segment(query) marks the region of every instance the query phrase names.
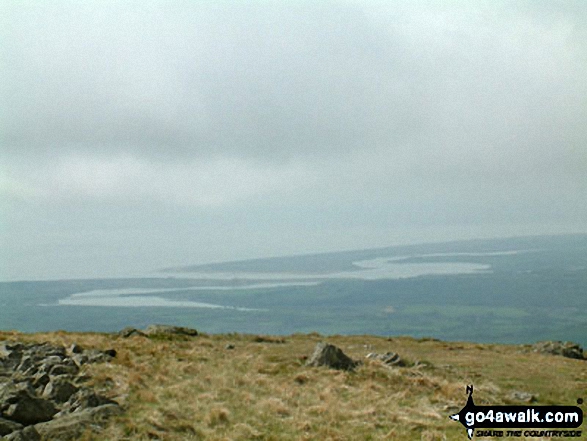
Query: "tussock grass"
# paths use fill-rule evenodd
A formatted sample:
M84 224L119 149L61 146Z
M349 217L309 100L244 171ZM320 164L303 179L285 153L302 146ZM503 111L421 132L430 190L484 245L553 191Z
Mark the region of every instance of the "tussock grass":
M474 383L476 404L514 404L509 397L513 390L526 391L538 396L538 404L575 404L578 394L587 390L586 362L532 353L515 346L487 345L442 342L432 339L417 340L406 337L389 339L370 336L341 336L323 337L315 334L281 337L237 335L202 335L188 339L131 337L127 339L105 334L70 334L61 332L29 335L3 332L0 338L22 341L45 341L68 346L74 342L82 346L102 349L115 348L118 356L111 363L95 364L84 367L96 387L125 406L125 414L109 421L101 433L85 435L86 440L384 440L438 440L465 439L463 427L448 419L448 415L459 410L466 402L465 385ZM339 346L347 355L364 362L353 373L305 366L304 359L322 339ZM393 350L410 363L405 367L389 367L365 358L368 352L382 353Z

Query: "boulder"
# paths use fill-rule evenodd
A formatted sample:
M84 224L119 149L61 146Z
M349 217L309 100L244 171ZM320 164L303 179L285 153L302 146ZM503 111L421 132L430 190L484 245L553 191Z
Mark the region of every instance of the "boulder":
M32 396L28 394L22 396L16 403L10 405L6 411L4 411L4 417L8 419L24 425L26 426L50 420L58 411L53 403L48 400Z
M317 344L313 353L306 363L307 366L324 366L335 369L344 370L354 370L360 363L351 359L339 348L333 345L322 342Z
M567 341L564 342L560 341L542 341L533 345L533 350L540 353L564 356L564 357L583 360L585 359L584 354L583 348L579 344Z

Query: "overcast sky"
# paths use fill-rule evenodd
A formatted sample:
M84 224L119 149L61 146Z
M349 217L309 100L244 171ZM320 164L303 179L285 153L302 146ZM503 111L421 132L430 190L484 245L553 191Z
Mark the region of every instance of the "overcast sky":
M318 1L3 1L0 9L0 280L138 275L162 267L259 257L373 247L461 238L587 232L587 4L583 1Z

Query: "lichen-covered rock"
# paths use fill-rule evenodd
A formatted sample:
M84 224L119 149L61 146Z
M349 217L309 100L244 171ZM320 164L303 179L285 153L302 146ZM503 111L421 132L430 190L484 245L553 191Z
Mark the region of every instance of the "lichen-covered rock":
M333 345L322 342L317 344L313 354L308 360L306 364L308 366L324 366L335 369L344 370L354 370L359 364L359 362L353 360L349 357L339 348Z

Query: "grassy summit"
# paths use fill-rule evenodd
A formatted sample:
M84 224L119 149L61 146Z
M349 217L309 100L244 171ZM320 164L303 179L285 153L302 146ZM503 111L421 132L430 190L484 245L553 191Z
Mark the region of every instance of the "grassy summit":
M467 439L463 427L447 417L465 405L465 385L474 384L476 404L522 404L523 391L535 397L535 404L575 405L578 398L587 398L587 361L534 353L528 347L466 343L451 343L429 339L391 338L368 336L322 336L315 334L298 334L282 338L235 334L201 335L194 337L140 337L122 338L115 334L67 333L22 334L13 332L0 332L0 340L15 340L25 342L47 342L69 346L73 343L100 349L115 348L118 356L110 363L83 366L98 390L122 404L126 411L122 416L111 419L99 434L87 432L86 440L251 440L352 440L375 439L436 440ZM364 361L354 372L349 372L305 366L305 360L321 340L337 345L351 358ZM408 365L404 367L390 367L364 357L371 352L384 353L389 351L397 352Z

